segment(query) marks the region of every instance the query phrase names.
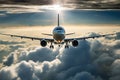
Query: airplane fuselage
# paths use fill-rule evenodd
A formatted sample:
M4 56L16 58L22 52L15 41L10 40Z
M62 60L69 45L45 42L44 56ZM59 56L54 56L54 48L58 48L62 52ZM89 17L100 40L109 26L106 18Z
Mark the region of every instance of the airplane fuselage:
M59 45L65 38L65 31L63 27L59 26L57 28L56 26L53 30L53 38Z

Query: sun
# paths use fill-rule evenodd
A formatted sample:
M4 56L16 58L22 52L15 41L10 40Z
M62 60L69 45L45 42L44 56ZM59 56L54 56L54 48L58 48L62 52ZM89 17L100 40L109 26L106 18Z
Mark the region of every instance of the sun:
M61 5L55 4L53 6L54 11L55 10L60 10L61 9Z
M62 10L64 10L64 6L63 8L60 4L55 4L51 5L44 6L41 8L48 10L53 10L57 12L57 13L61 13Z
M58 13L60 13L63 8L62 6L58 4L55 4L52 6L53 10L54 10Z

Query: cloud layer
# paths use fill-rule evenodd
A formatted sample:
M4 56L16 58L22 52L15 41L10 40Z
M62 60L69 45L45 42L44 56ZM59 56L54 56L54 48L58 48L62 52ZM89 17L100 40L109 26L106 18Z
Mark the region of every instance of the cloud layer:
M42 12L41 6L25 5L12 5L8 4L10 5L5 4L1 4L3 5L0 5L0 11L3 11L3 14L2 12L0 16L4 16L5 14L4 15L5 11L7 14L18 14L22 13L20 14L25 13L31 13L38 12Z
M1 3L3 4L7 3L8 4L38 4L42 5L47 4L52 4L52 0L47 1L49 0L0 0Z
M0 48L1 46L0 51L0 63L2 63L3 56L4 56L10 53L11 52L12 52L18 49L18 48L22 48L24 46L22 45L26 43L23 41L23 42L9 41L0 40ZM6 63L11 64L7 62L9 61L8 60L5 60L5 65ZM14 55L11 54L10 56L12 57ZM11 58L10 57L10 59L11 59Z
M72 4L76 5L77 10L78 9L80 8L87 9L120 9L120 7L118 6L120 3L120 1L118 0L76 0L72 1L68 0L69 3Z
M36 5L46 5L59 3L65 6L69 7L73 7L78 9L82 9L80 8L85 9L120 9L119 4L120 6L120 1L118 0L72 0L74 1L68 0L0 0L0 3L5 4L21 4Z
M64 49L64 47L59 48L61 49L55 48L57 49L52 50L48 48L43 48L39 47L34 50L29 51L27 50L18 49L7 56L3 63L4 63L4 67L1 68L0 73L0 80L119 80L120 78L120 70L119 72L120 64L120 45L120 41L118 38L120 38L119 33L117 33L117 35L113 38L109 38L97 40L87 40L79 41L79 45L77 48L73 48L71 45L69 49ZM94 33L90 34L91 35ZM116 37L116 40L113 39L115 39Z

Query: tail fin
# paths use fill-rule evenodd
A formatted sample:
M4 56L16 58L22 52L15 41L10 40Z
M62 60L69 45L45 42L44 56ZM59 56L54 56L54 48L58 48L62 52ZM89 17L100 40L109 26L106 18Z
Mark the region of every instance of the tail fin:
M59 17L59 12L58 15L58 26L60 26Z

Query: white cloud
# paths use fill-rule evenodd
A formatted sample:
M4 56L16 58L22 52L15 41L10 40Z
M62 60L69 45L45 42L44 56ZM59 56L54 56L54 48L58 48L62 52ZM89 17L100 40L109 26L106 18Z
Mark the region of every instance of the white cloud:
M6 15L7 14L0 13L0 17L5 17Z
M120 70L119 72L120 65L119 67L120 62L118 57L115 57L116 53L116 50L120 49L119 44L115 43L119 40L113 40L111 45L110 42L106 43L105 40L109 41L109 39L105 39L104 37L104 41L99 40L94 40L88 41L90 40L85 40L79 41L79 45L77 48L73 48L71 45L69 49L64 49L64 48L52 50L48 48L41 48L41 47L34 49L36 50L29 51L24 49L20 51L21 50L17 50L12 53L7 57L5 61L9 63L10 60L11 65L9 66L3 65L5 66L1 68L0 73L0 80L47 80L45 79L54 80L77 80L81 79L90 80L119 80L119 76ZM17 57L12 57L15 56L16 53Z
M44 12L41 10L41 6L37 6L29 5L8 5L4 4L6 5L2 4L4 5L0 5L0 11L5 11L10 14L16 14L23 13L27 13L40 12Z
M3 64L7 66L11 66L9 65L13 64L14 60L14 54L10 54L7 58L3 60Z
M0 11L6 11L6 13L11 14L15 14L26 13L30 13L43 12L47 10L54 10L55 12L55 7L52 5L13 5L7 4L3 4L1 5L0 6ZM63 10L67 10L72 8L64 7L61 6L62 11ZM1 14L1 16L5 15L6 14Z
M120 9L119 5L120 3L120 1L118 0L75 0L73 1L67 0L67 4L72 4L76 5L76 8L79 9L83 8L84 9L104 9L102 8L107 9ZM81 5L82 5L82 6L81 7Z
M119 3L120 1L118 0L101 0L102 3Z
M5 67L0 70L0 80L10 80L10 79L16 79L17 75L15 71L15 69L14 66L10 66L10 67ZM6 75L7 74L7 75ZM6 76L6 77L5 77Z
M120 66L120 59L116 59L113 63L111 67L111 75L110 80L119 80L120 78L120 70L119 72Z
M57 51L54 51L50 49L42 48L38 48L38 49L28 52L24 52L20 53L19 61L24 60L28 60L26 61L33 60L35 62L40 61L38 62L43 62L44 60L49 61L50 61L54 60L56 56L58 53Z

